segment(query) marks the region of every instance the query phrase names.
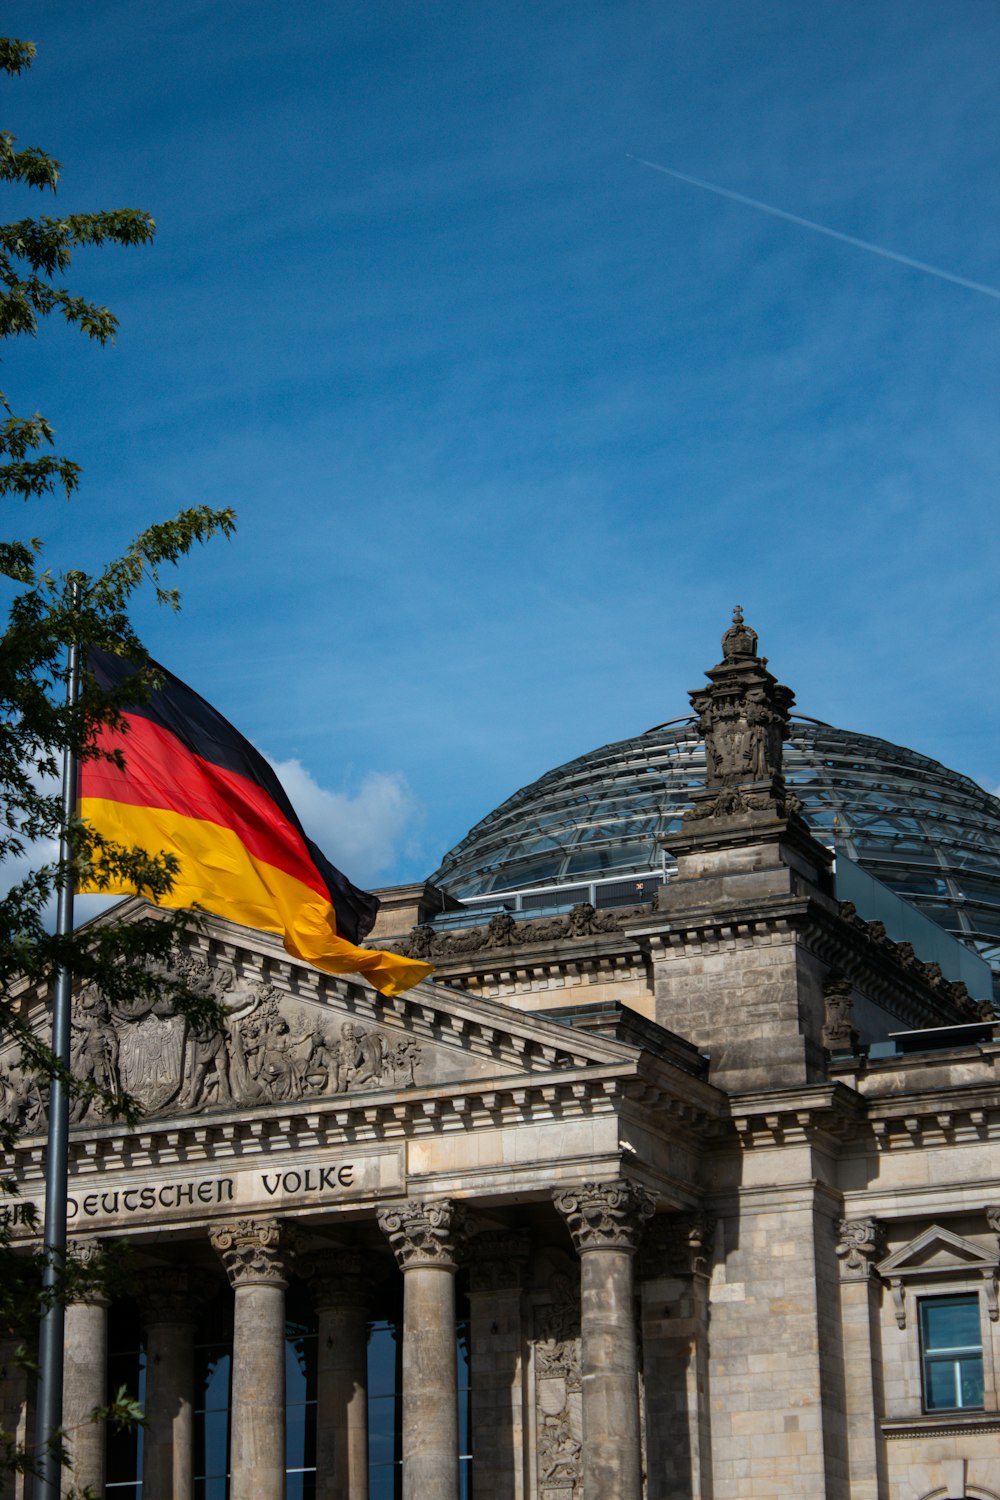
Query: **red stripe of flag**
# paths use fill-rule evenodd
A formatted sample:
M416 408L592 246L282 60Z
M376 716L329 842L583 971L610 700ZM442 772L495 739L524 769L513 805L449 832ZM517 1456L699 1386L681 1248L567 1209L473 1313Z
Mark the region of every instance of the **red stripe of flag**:
M129 730L124 737L102 728L94 740L101 750L123 750L126 761L126 771L105 759L88 759L81 768L80 796L142 807L161 808L234 831L252 857L285 872L329 901L330 891L308 853L299 830L289 823L262 785L190 752L173 734L147 718L131 713L125 715Z

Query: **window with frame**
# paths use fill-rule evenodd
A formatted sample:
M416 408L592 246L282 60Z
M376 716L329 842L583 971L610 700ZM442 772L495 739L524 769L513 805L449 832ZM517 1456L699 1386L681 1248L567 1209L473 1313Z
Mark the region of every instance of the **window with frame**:
M919 1317L921 1355L921 1375L924 1411L931 1412L983 1409L984 1403L983 1345L979 1294L973 1293L920 1298Z

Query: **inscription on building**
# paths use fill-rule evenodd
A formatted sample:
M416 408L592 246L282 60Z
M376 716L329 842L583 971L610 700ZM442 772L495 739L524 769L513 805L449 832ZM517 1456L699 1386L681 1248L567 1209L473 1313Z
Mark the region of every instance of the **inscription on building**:
M67 1220L79 1230L93 1221L159 1222L166 1218L214 1217L213 1211L233 1207L249 1212L293 1200L301 1204L304 1199L318 1204L399 1192L404 1182L403 1155L397 1148L308 1166L244 1169L225 1174L126 1182L113 1186L107 1183L88 1191L74 1187L67 1201ZM44 1205L18 1199L0 1204L0 1220L23 1234L40 1224Z

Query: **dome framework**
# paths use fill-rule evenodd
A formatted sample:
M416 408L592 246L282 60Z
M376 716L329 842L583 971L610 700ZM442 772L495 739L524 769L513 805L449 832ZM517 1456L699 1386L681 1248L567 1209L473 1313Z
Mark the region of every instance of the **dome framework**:
M1000 969L1000 801L966 777L917 752L799 715L792 718L784 751L784 780L803 803L803 815L817 839L849 857L936 923L976 948L996 969ZM685 717L592 751L551 771L514 794L478 824L446 856L430 880L461 900L535 887L550 887L667 870L658 839L679 829L681 817L706 779L705 749L693 718Z

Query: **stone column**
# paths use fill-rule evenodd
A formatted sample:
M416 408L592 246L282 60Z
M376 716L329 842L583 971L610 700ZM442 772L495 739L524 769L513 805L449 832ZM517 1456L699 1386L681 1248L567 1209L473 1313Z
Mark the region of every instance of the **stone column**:
M61 1489L64 1494L72 1490L81 1491L88 1485L99 1495L103 1494L105 1475L105 1422L93 1420L92 1413L107 1402L107 1315L110 1299L95 1285L65 1308L64 1342L63 1421L71 1467L62 1471ZM91 1269L101 1256L102 1247L99 1241L73 1240L67 1245L67 1256L85 1269Z
M279 1226L273 1221L247 1219L212 1230L210 1240L221 1259L234 1291L234 1330L230 1430L230 1500L283 1500L285 1489L285 1381L284 1377L285 1291L287 1286Z
M581 1387L582 1399L584 1500L642 1500L638 1362L634 1293L633 1258L646 1220L652 1216L656 1205L650 1193L627 1181L583 1184L580 1188L555 1192L555 1206L565 1219L581 1262Z
M295 1268L312 1289L317 1316L318 1351L317 1390L316 1500L368 1500L367 1323L368 1280L360 1252L340 1249L314 1250L298 1259Z
M34 1417L34 1379L30 1377L23 1363L29 1349L33 1354L37 1346L37 1339L23 1338L11 1331L0 1342L0 1428L22 1451L32 1447L35 1440ZM29 1491L30 1479L24 1474L8 1471L0 1475L0 1500L24 1500Z
M477 1500L525 1500L522 1345L522 1284L531 1243L527 1234L501 1230L478 1234L470 1243L470 1345L472 1450L475 1455L475 1491Z
M378 1210L378 1224L388 1239L404 1276L403 1379L403 1500L458 1500L457 1366L455 1342L455 1274L464 1237L461 1206L447 1200L425 1202L411 1200L398 1207Z
M643 1242L638 1257L640 1289L646 1437L647 1500L668 1500L683 1494L693 1500L712 1500L710 1402L708 1344L709 1321L708 1278L714 1220L698 1212L657 1216Z
M195 1311L188 1274L185 1269L172 1266L150 1270L140 1296L146 1336L146 1390L142 1480L144 1494L163 1500L191 1500L193 1489L194 1331Z
M845 1391L849 1481L851 1500L882 1500L889 1494L885 1451L878 1420L884 1413L880 1320L881 1285L874 1265L885 1253L884 1227L874 1218L841 1221L836 1251L840 1264L840 1293L844 1362L848 1374Z

